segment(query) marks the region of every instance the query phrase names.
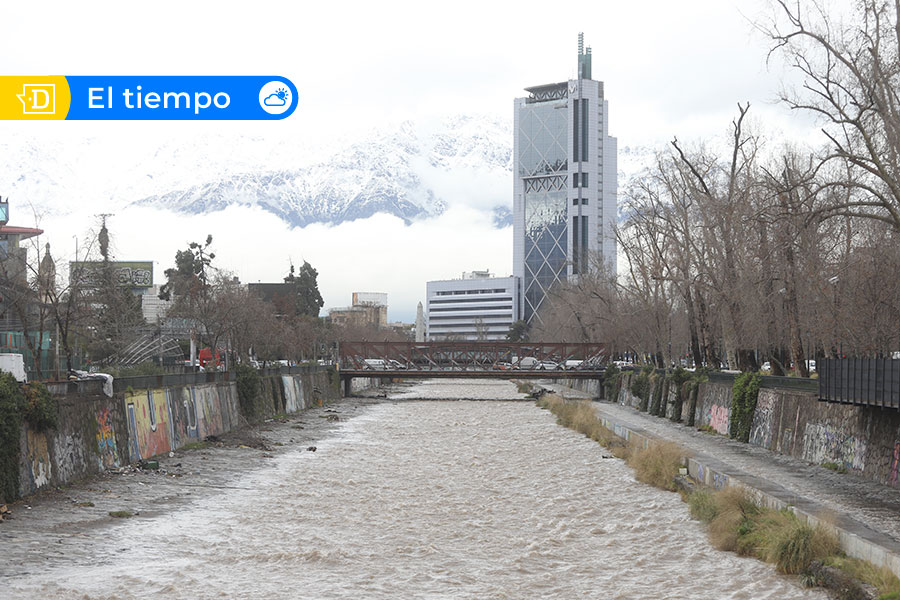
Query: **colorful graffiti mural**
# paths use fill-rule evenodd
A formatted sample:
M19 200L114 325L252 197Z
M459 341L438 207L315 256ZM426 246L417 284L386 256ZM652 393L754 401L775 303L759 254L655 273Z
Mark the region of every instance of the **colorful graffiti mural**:
M97 419L98 429L96 438L100 470L119 467L119 461L112 416L109 408L102 408L97 413Z
M129 455L132 462L170 451L172 447L170 443L170 424L171 418L168 399L168 389L156 389L125 393L125 406L129 431Z
M210 435L217 435L235 428L239 422L239 406L235 386L206 385L141 391L125 394L125 406L129 431L129 457L132 462L173 450Z

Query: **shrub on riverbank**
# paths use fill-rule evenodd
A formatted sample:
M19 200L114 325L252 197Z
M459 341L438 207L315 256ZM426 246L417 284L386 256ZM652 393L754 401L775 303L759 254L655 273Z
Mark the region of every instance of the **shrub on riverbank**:
M841 551L839 542L833 530L826 526L803 523L791 510L774 510L761 507L747 491L736 486L717 491L701 487L687 497L692 517L708 524L709 541L718 549L753 557L774 564L779 572L790 574L808 574L815 564L822 564L839 570L845 579L860 581L877 589L880 600L900 597L900 581L889 569L876 567L868 562L847 557ZM810 585L822 585L826 583L811 575L806 579ZM838 597L857 598L852 595Z
M686 453L684 449L671 442L652 441L644 448L640 448L633 452L625 462L634 469L636 480L647 483L666 490L675 491L675 478L683 464L682 460Z
M846 600L865 597L853 595L834 579L825 582L821 577L822 565L839 570L845 580L857 580L878 589L878 600L900 600L900 581L889 569L876 567L868 562L847 557L841 552L839 542L833 530L823 525L812 526L803 522L790 510L778 511L761 507L746 489L735 486L729 486L717 492L702 486L684 498L690 506L691 517L707 523L710 541L714 547L773 563L780 572L791 574L806 574L808 585L824 585L842 595L835 596ZM568 401L554 394L547 394L538 399L538 405L553 412L559 424L578 431L610 448L615 456L628 457L625 462L634 468L637 480L670 490L675 490L674 481L686 452L675 444L668 442L652 442L645 448L627 444L623 438L617 436L598 419L591 403ZM853 589L859 589L859 584L854 582Z
M19 384L11 374L3 372L0 376L0 502L10 502L18 497L19 491L19 471L20 433L23 416L25 409L25 399Z

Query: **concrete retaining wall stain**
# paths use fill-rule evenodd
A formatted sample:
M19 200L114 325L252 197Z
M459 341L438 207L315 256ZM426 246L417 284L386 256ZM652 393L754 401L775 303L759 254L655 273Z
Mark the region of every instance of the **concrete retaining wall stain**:
M282 383L284 391L285 403L285 412L292 413L307 408L302 382L290 376L282 376Z
M236 385L232 380L212 383L127 390L111 398L102 394L98 386L80 385L95 382L57 383L48 386L59 404L59 427L43 433L32 431L23 426L20 444L20 496L27 496L49 486L58 486L76 479L174 450L189 443L236 429L242 422ZM264 376L261 391L264 417L281 412L294 412L311 406L315 398L325 400L337 396L324 369L311 367L299 373Z

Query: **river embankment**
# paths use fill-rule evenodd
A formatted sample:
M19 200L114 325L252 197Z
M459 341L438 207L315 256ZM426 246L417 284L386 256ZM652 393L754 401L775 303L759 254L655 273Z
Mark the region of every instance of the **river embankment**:
M444 383L401 387L377 399L347 399L270 421L239 439L222 438L203 448L176 451L160 460L159 471L111 474L35 498L34 504L15 504L13 520L0 524L0 534L11 553L2 570L3 583L12 598L133 598L147 595L172 598L484 597L733 598L824 598L822 591L802 589L797 579L778 575L768 565L714 550L677 496L636 482L629 468L591 440L557 425L553 415L530 402L463 400L486 392ZM495 396L524 398L511 383L495 382L504 388ZM108 516L116 510L131 511L130 519ZM423 395L456 401L412 400ZM253 447L258 435L266 447Z

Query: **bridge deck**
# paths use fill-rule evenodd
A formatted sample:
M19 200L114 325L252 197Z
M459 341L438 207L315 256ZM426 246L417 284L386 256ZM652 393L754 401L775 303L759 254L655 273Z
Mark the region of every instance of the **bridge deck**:
M472 369L462 370L439 369L431 370L420 370L412 369L404 370L340 369L339 374L342 379L362 377L370 378L374 377L395 378L463 378L472 379L476 378L495 379L598 379L603 377L603 370L476 370Z

